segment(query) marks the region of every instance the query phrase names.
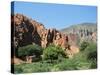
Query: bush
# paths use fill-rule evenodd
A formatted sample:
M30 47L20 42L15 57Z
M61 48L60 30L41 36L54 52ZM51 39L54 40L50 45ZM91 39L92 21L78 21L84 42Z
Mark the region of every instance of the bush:
M80 50L83 51L85 50L85 47L86 49L89 44L88 42L83 41L80 46Z
M91 64L91 67L89 68L97 68L97 44L93 42L89 42L88 45L84 50L85 51L83 51L78 54L82 55L83 58L81 58L82 60L84 57L84 60L85 58L87 62L88 60Z
M26 45L28 46L19 47L18 51L18 55L19 57L28 56L34 55L39 56L41 55L43 50L40 46L36 45Z
M97 60L95 60L91 62L91 69L93 69L97 68Z
M43 72L58 71L73 70L80 70L93 69L97 68L97 44L95 43L88 42L87 44L85 43L84 42L82 46L81 44L82 50L83 51L81 51L72 58L70 59L65 58L64 59L65 55L64 51L61 47L53 45L49 45L48 47L43 50L43 58L44 60L37 62L36 62L29 64L25 64L15 65L15 73L26 73L39 72ZM39 48L39 51L41 51L39 47L34 46L37 47L34 49L38 50L36 49ZM53 63L51 62L53 59ZM33 44L32 47L33 49Z
M53 45L49 45L48 47L44 49L43 54L43 59L48 60L54 60L59 58L60 57L65 57L65 55L64 51L61 47Z
M55 64L51 70L52 71L59 71L72 70L82 70L89 69L91 67L91 63L88 61L84 59L82 60L79 59L81 58L75 58L71 59L63 59L63 61L56 64Z
M93 44L89 44L89 46L85 49L85 53L87 57L87 61L88 59L91 63L91 67L92 69L97 68L97 44L95 43L91 43Z
M90 44L89 45L85 50L87 55L88 60L89 59L92 60L97 60L97 45L94 43Z
M14 65L14 73L22 73L23 71L22 67L18 65Z

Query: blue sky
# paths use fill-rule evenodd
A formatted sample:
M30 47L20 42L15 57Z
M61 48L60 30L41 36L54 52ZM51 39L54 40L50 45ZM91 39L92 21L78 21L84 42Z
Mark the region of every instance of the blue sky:
M93 23L97 22L97 7L95 6L84 6L76 5L60 4L51 4L41 3L25 2L15 2L14 5L14 11L15 13L19 13L27 16L28 17L33 19L45 25L46 28L53 28L60 29L65 28L71 25L76 24L87 22L89 22Z

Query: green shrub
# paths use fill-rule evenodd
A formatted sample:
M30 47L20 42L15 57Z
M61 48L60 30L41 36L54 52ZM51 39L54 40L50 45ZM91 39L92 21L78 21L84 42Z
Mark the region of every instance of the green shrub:
M48 47L44 49L43 54L43 59L50 60L48 59L52 60L55 60L62 56L63 58L65 55L64 51L61 47L57 46L52 45L48 46Z
M86 59L85 60L90 62L91 64L90 68L92 69L93 68L97 68L97 44L93 42L89 42L88 45L84 50L85 51L83 51L79 53L83 58L80 58L80 56L79 56L80 60ZM77 54L76 56L78 56Z
M53 65L49 63L43 62L36 62L29 64L25 64L15 65L15 73L26 73L39 72L47 72L51 71L51 69Z
M14 73L23 73L23 71L22 67L18 65L14 65Z
M44 49L43 52L43 58L44 60L36 62L29 64L25 64L15 65L15 73L26 73L39 72L43 72L58 71L73 70L80 70L93 69L97 68L97 44L95 43L88 42L87 45L85 41L85 43L81 44L82 50L72 58L71 59L65 58L64 59L65 55L64 51L61 47L57 46L51 45ZM39 48L39 51L41 51L42 49L40 50L40 48L38 47L34 48L37 50L37 48ZM52 60L53 62L53 63L51 62ZM33 49L33 44L32 47ZM25 49L20 49L23 50ZM35 53L34 50L33 52ZM39 53L42 54L41 52ZM30 45L29 47L31 47Z
M89 44L89 45L85 50L85 54L87 57L87 61L88 59L91 63L91 67L92 69L97 68L97 44L96 43L93 43Z
M83 41L80 46L80 50L83 51L86 49L89 44L88 42L84 41Z
M93 44L89 44L89 46L85 49L86 55L87 53L87 58L91 60L97 60L97 44L95 43L91 43Z
M55 70L58 69L61 71L70 70L75 70L75 65L76 67L75 63L73 63L70 59L66 59L64 60L60 63L56 64L53 68L54 69L55 67Z
M97 60L92 60L91 63L91 69L96 69L97 67Z
M18 55L19 57L28 56L34 55L39 56L41 55L43 50L40 46L36 45L26 45L28 46L19 47L18 51Z
M71 59L63 59L63 61L56 64L52 67L51 71L59 71L72 70L82 70L89 69L91 67L91 63L85 59L84 60L80 60L80 58L75 58Z

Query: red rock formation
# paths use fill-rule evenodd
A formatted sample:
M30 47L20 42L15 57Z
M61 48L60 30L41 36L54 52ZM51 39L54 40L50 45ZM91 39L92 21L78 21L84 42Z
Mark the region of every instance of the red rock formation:
M76 45L78 38L79 37L75 34L72 34L72 33L68 35L68 37L69 41L68 41L70 45Z
M15 35L12 37L17 37L15 38L19 40L17 41L19 46L22 46L34 43L39 45L43 47L47 47L50 43L55 43L53 44L58 45L62 47L63 48L65 48L66 42L68 42L68 37L66 41L66 38L67 36L63 34L62 34L58 31L55 29L46 29L43 24L40 23L35 21L35 20L30 19L25 16L24 16L21 14L17 14L12 16L15 16L13 17L12 18L13 24L11 25L14 25L14 30L15 28L14 32L15 30Z
M18 47L24 46L30 44L37 44L45 48L46 47L50 44L52 44L52 43L57 46L61 46L63 49L67 49L69 44L68 42L70 41L68 40L73 41L74 39L74 35L72 36L70 36L70 38L66 35L62 33L61 34L58 30L54 29L46 29L43 24L40 23L34 20L30 19L27 17L21 14L15 14L17 15L12 15L11 18L12 34L12 44L13 50L15 47L15 51L13 52L17 52ZM77 47L75 47L71 46L69 50L70 50L68 53L71 51L72 51L73 54L78 52L77 49L78 51ZM31 64L32 60L30 58L30 60L28 59ZM16 54L13 55L16 56Z

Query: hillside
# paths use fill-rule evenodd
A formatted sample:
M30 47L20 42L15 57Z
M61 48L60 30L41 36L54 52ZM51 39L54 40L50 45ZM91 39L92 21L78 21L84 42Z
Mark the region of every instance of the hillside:
M97 24L95 23L80 23L82 24L72 25L69 27L62 29L61 28L61 32L68 34L71 33L75 33L76 35L76 33L84 31L85 33L87 31L92 32L96 32L97 30Z
M67 35L72 35L72 34L77 36L77 40L78 38L79 40L80 41L84 40L89 41L93 40L95 43L97 39L97 24L95 23L80 23L82 24L73 25L71 26L60 30L61 32Z

